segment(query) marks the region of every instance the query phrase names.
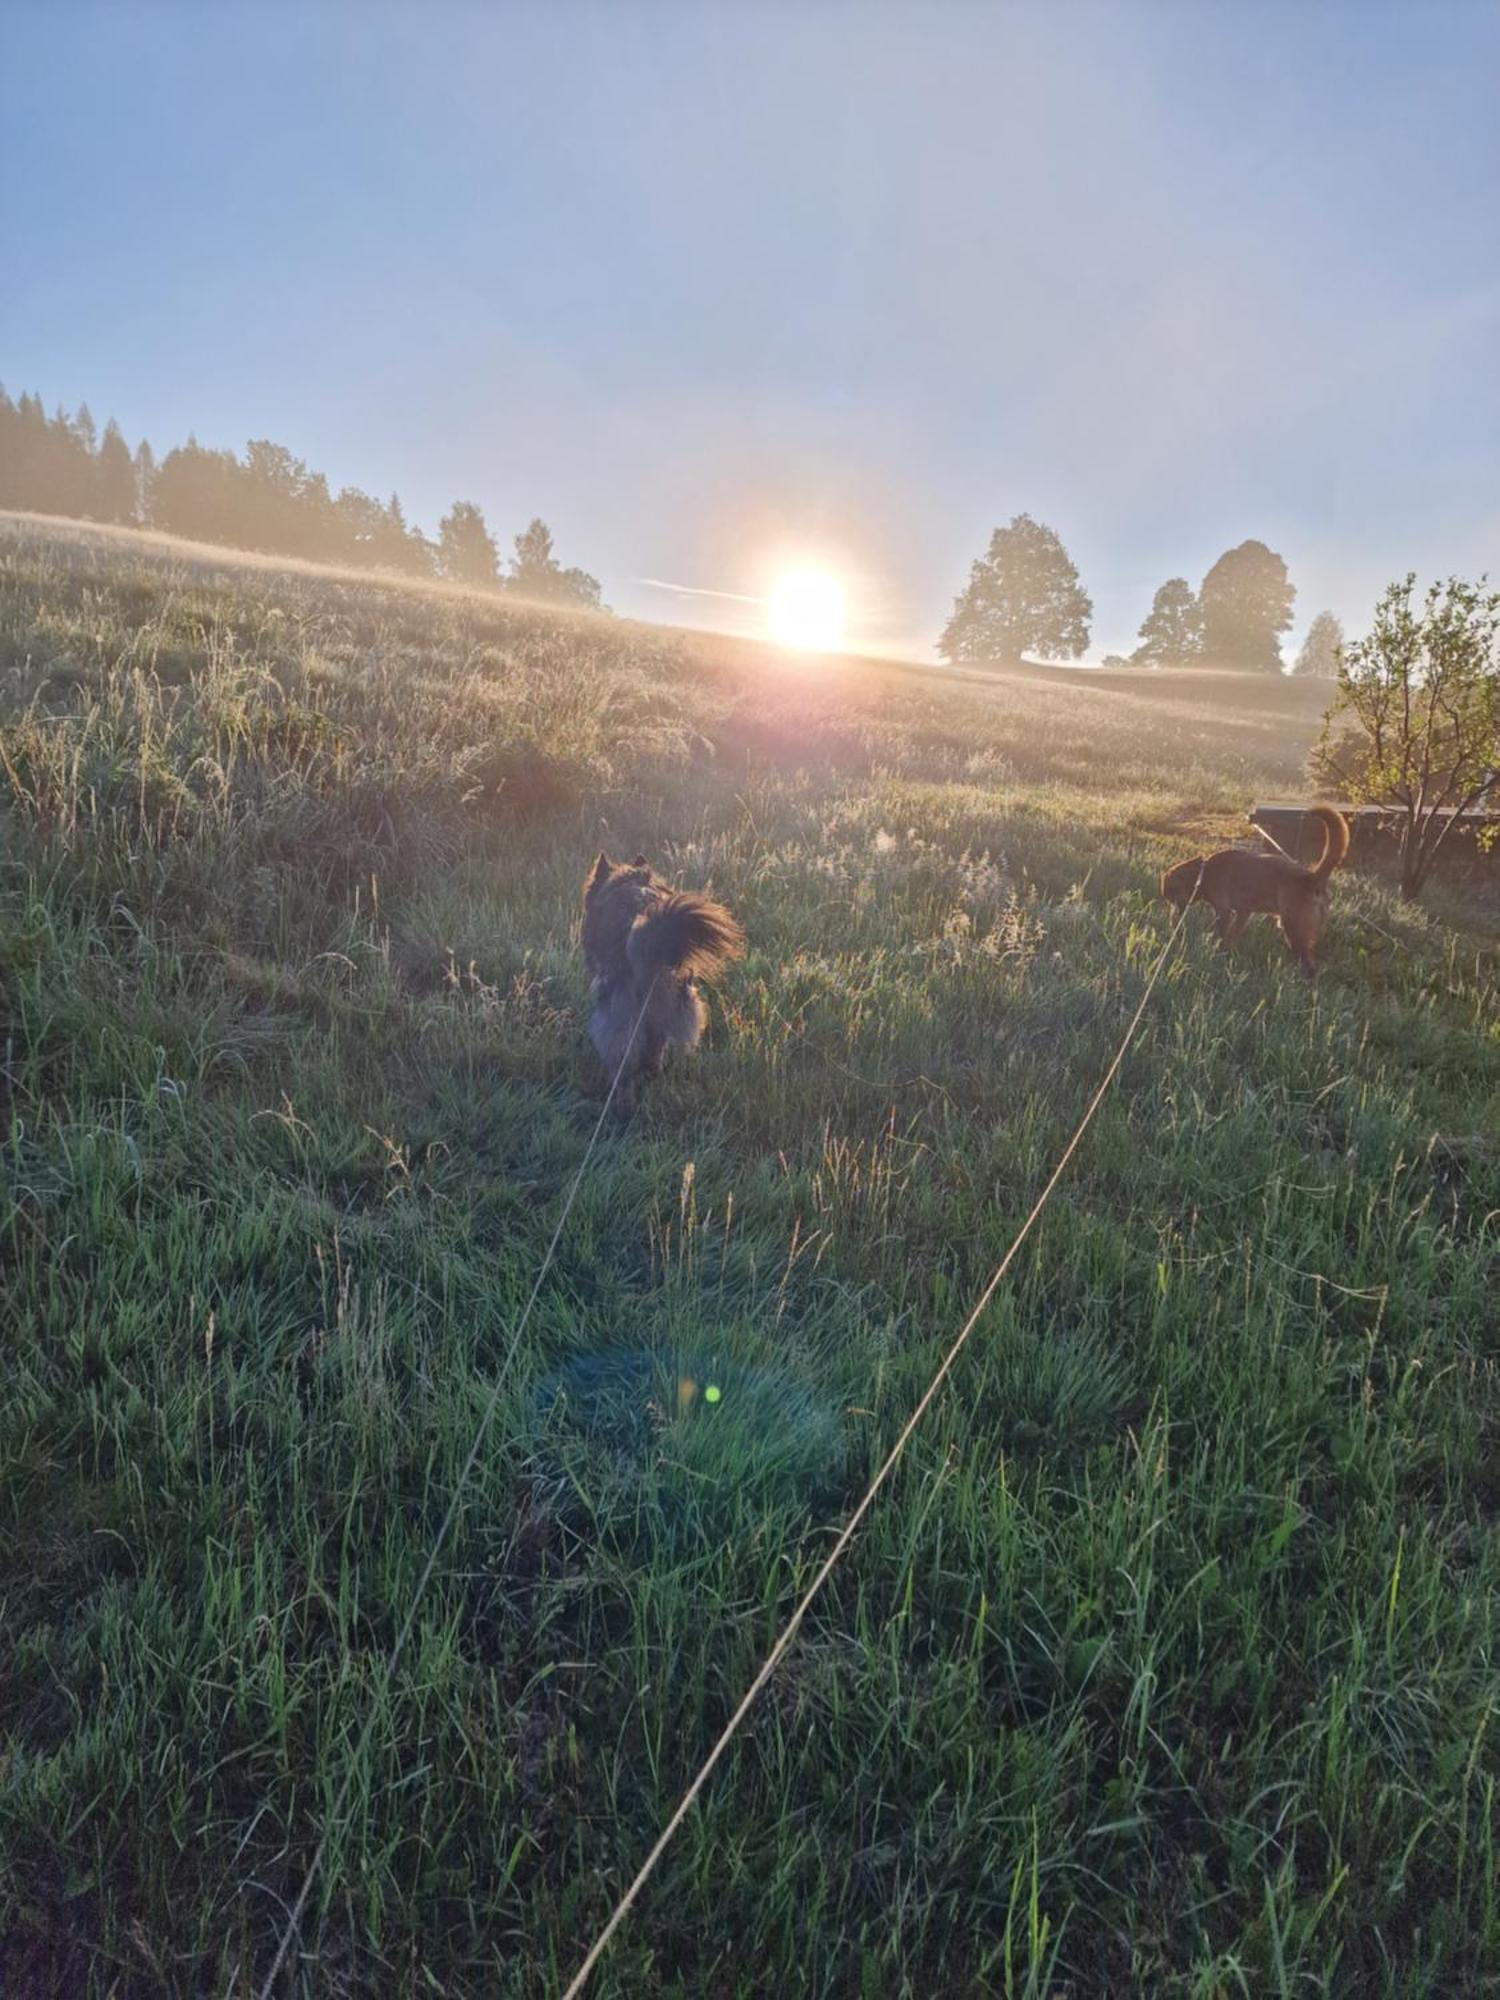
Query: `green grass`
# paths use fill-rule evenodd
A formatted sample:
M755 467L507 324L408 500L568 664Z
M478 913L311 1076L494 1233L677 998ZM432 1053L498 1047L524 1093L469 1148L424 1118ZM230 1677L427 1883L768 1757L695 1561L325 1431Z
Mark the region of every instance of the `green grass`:
M16 521L0 525L0 1796L0 1992L113 1996L252 1991L344 1781L289 1994L555 1995L681 1793L1036 1194L1116 1045L1168 926L1153 875L1266 792L1293 792L1318 719L1311 691L1200 675L1112 683L797 664L739 646ZM599 1994L1473 1994L1500 1989L1496 1516L1500 1500L1500 921L1468 891L1415 908L1343 875L1315 995L1261 926L1226 960L1193 922L1077 1161L860 1536L609 1954ZM577 884L601 839L726 896L750 932L700 1057L604 1131L394 1684L382 1672L598 1109L576 945ZM672 1390L715 1371L718 1405Z

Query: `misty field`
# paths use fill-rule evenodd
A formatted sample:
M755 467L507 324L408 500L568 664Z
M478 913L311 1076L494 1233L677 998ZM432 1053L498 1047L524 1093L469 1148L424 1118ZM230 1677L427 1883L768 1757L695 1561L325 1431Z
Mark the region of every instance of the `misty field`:
M9 1996L254 1993L321 1833L329 1842L285 1993L555 1996L659 1830L1034 1199L1116 1046L1170 925L1154 876L1270 795L1298 796L1325 689L1220 675L985 674L825 661L12 519L0 522L0 1991ZM1080 1155L861 1534L613 1946L592 1990L608 1995L1460 1995L1499 1991L1500 911L1453 887L1414 907L1352 872L1337 877L1320 985L1309 993L1264 922L1226 959L1194 916ZM524 1340L499 1376L603 1090L584 1036L578 885L601 843L725 897L749 930L700 1056L604 1128ZM383 1669L496 1379L500 1407L393 1683Z

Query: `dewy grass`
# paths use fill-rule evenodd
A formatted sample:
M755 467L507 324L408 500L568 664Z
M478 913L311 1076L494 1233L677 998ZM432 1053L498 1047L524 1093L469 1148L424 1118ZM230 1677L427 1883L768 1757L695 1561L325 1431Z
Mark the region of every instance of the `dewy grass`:
M330 1838L289 1993L555 1993L684 1788L1065 1144L1166 933L1154 873L1232 825L1256 791L1293 791L1317 722L1305 690L1158 674L1136 689L840 664L809 684L754 649L24 523L0 528L0 1769L0 1992L120 1995L254 1990L321 1832ZM1191 924L1113 1096L925 1427L602 1968L600 1993L1483 1993L1500 1958L1495 1837L1500 998L1496 910L1457 884L1407 910L1376 879L1338 876L1322 981L1309 995L1263 930L1223 959ZM574 933L578 882L601 840L725 896L751 934L699 1057L602 1136L408 1650L389 1688L381 1675L598 1108ZM654 1407L639 1434L569 1424L543 1386L626 1356L649 1356Z
M574 1356L546 1375L535 1391L533 1456L539 1489L562 1519L576 1513L581 1532L597 1537L703 1540L754 1532L788 1507L802 1512L835 1496L847 1449L838 1409L786 1366L744 1359L728 1338L692 1347L608 1350Z

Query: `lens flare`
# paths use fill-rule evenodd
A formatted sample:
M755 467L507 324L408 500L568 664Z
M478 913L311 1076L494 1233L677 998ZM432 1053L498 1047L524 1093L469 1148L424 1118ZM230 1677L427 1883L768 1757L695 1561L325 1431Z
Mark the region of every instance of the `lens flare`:
M768 602L768 629L773 640L782 646L801 651L829 651L842 643L845 625L845 601L843 588L833 576L818 570L801 570L786 573L776 581Z

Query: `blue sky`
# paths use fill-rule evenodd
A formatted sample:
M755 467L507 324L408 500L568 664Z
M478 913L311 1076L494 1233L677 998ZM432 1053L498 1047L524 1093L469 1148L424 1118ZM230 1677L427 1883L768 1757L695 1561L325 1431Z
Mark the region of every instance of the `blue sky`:
M1326 605L1356 627L1391 574L1500 569L1500 6L1459 1L1266 4L832 5L552 0L547 6L83 5L7 0L0 31L0 381L119 420L131 442L279 440L342 483L390 492L430 531L453 497L477 499L503 539L541 511L564 559L595 570L617 610L742 629L778 567L821 560L852 579L857 640L889 651L927 648L992 527L1024 509L1059 529L1096 603L1092 656L1129 645L1157 584L1253 534L1285 554L1298 588L1297 627ZM676 597L647 577L726 596Z

